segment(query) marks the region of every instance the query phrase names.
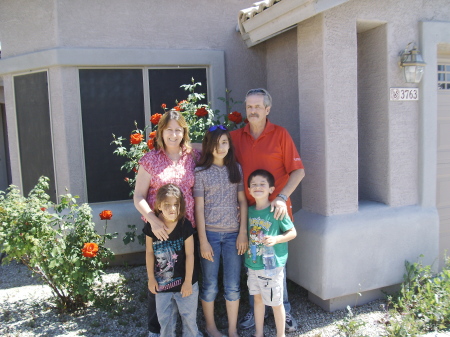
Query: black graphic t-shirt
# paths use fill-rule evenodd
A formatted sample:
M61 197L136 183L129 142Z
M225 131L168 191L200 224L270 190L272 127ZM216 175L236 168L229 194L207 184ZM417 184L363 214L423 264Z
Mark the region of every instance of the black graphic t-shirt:
M160 241L153 233L150 226L147 222L143 229L144 234L145 234L153 239L153 247L155 258L154 274L159 286L159 292L180 292L186 273L185 269L186 265L185 240L194 234L195 229L192 226L191 222L185 218L179 221L176 226L170 234L168 240L164 241ZM197 277L194 266L194 270L192 278L192 284L197 283Z

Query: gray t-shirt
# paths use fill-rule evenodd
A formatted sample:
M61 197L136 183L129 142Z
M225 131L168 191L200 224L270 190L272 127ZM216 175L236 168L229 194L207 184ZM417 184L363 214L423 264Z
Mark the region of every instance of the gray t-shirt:
M204 197L204 207L206 230L217 232L238 232L240 224L238 218L238 201L237 196L239 191L243 191L242 172L241 166L238 164L241 175L240 183L231 184L229 178L228 171L226 166L220 167L213 164L207 171L200 167L195 168L195 182L193 192L194 197Z

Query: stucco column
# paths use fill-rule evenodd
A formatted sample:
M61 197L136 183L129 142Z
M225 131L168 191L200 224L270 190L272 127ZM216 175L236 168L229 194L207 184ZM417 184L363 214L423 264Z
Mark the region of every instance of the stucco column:
M85 183L85 174L81 112L78 70L76 67L51 67L49 70L49 89L52 132L52 139L54 155L55 171L57 191L58 195L65 194L67 188L71 194L80 196L80 202L87 202Z
M304 210L328 216L356 212L358 208L358 139L357 116L357 39L355 23L335 15L321 14L298 24L299 89L301 151L306 170L306 177L302 183L303 187L302 197Z

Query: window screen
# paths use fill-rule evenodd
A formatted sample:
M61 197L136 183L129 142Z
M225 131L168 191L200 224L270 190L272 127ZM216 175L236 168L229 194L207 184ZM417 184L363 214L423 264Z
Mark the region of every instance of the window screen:
M144 109L143 78L141 69L79 69L81 103L87 191L88 195L88 202L98 202L129 199L130 188L124 180L127 172L119 170L126 159L113 154L115 146L110 144L112 140L112 134L129 139L129 134L134 128L134 120L140 128L144 128Z
M56 202L55 176L54 174L52 141L51 137L50 114L48 91L47 72L38 72L14 77L14 88L16 109L18 130L20 161L22 179L23 193L28 194L31 189L35 186L40 176L44 175L50 179L50 188L48 192L52 201Z

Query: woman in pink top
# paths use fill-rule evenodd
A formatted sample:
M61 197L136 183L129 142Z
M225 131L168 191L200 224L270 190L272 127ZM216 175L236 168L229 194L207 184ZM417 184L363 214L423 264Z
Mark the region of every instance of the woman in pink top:
M186 216L195 228L193 191L194 181L194 170L200 154L190 146L189 131L188 125L181 113L175 110L170 110L163 115L158 124L155 149L147 153L140 159L134 194L134 205L141 214L146 226L151 226L152 231L159 240L168 240L167 226L155 215L153 209L157 190L162 186L169 183L178 185L183 193L186 203ZM159 336L160 328L156 313L155 295L149 291L148 312L148 321L149 337Z

